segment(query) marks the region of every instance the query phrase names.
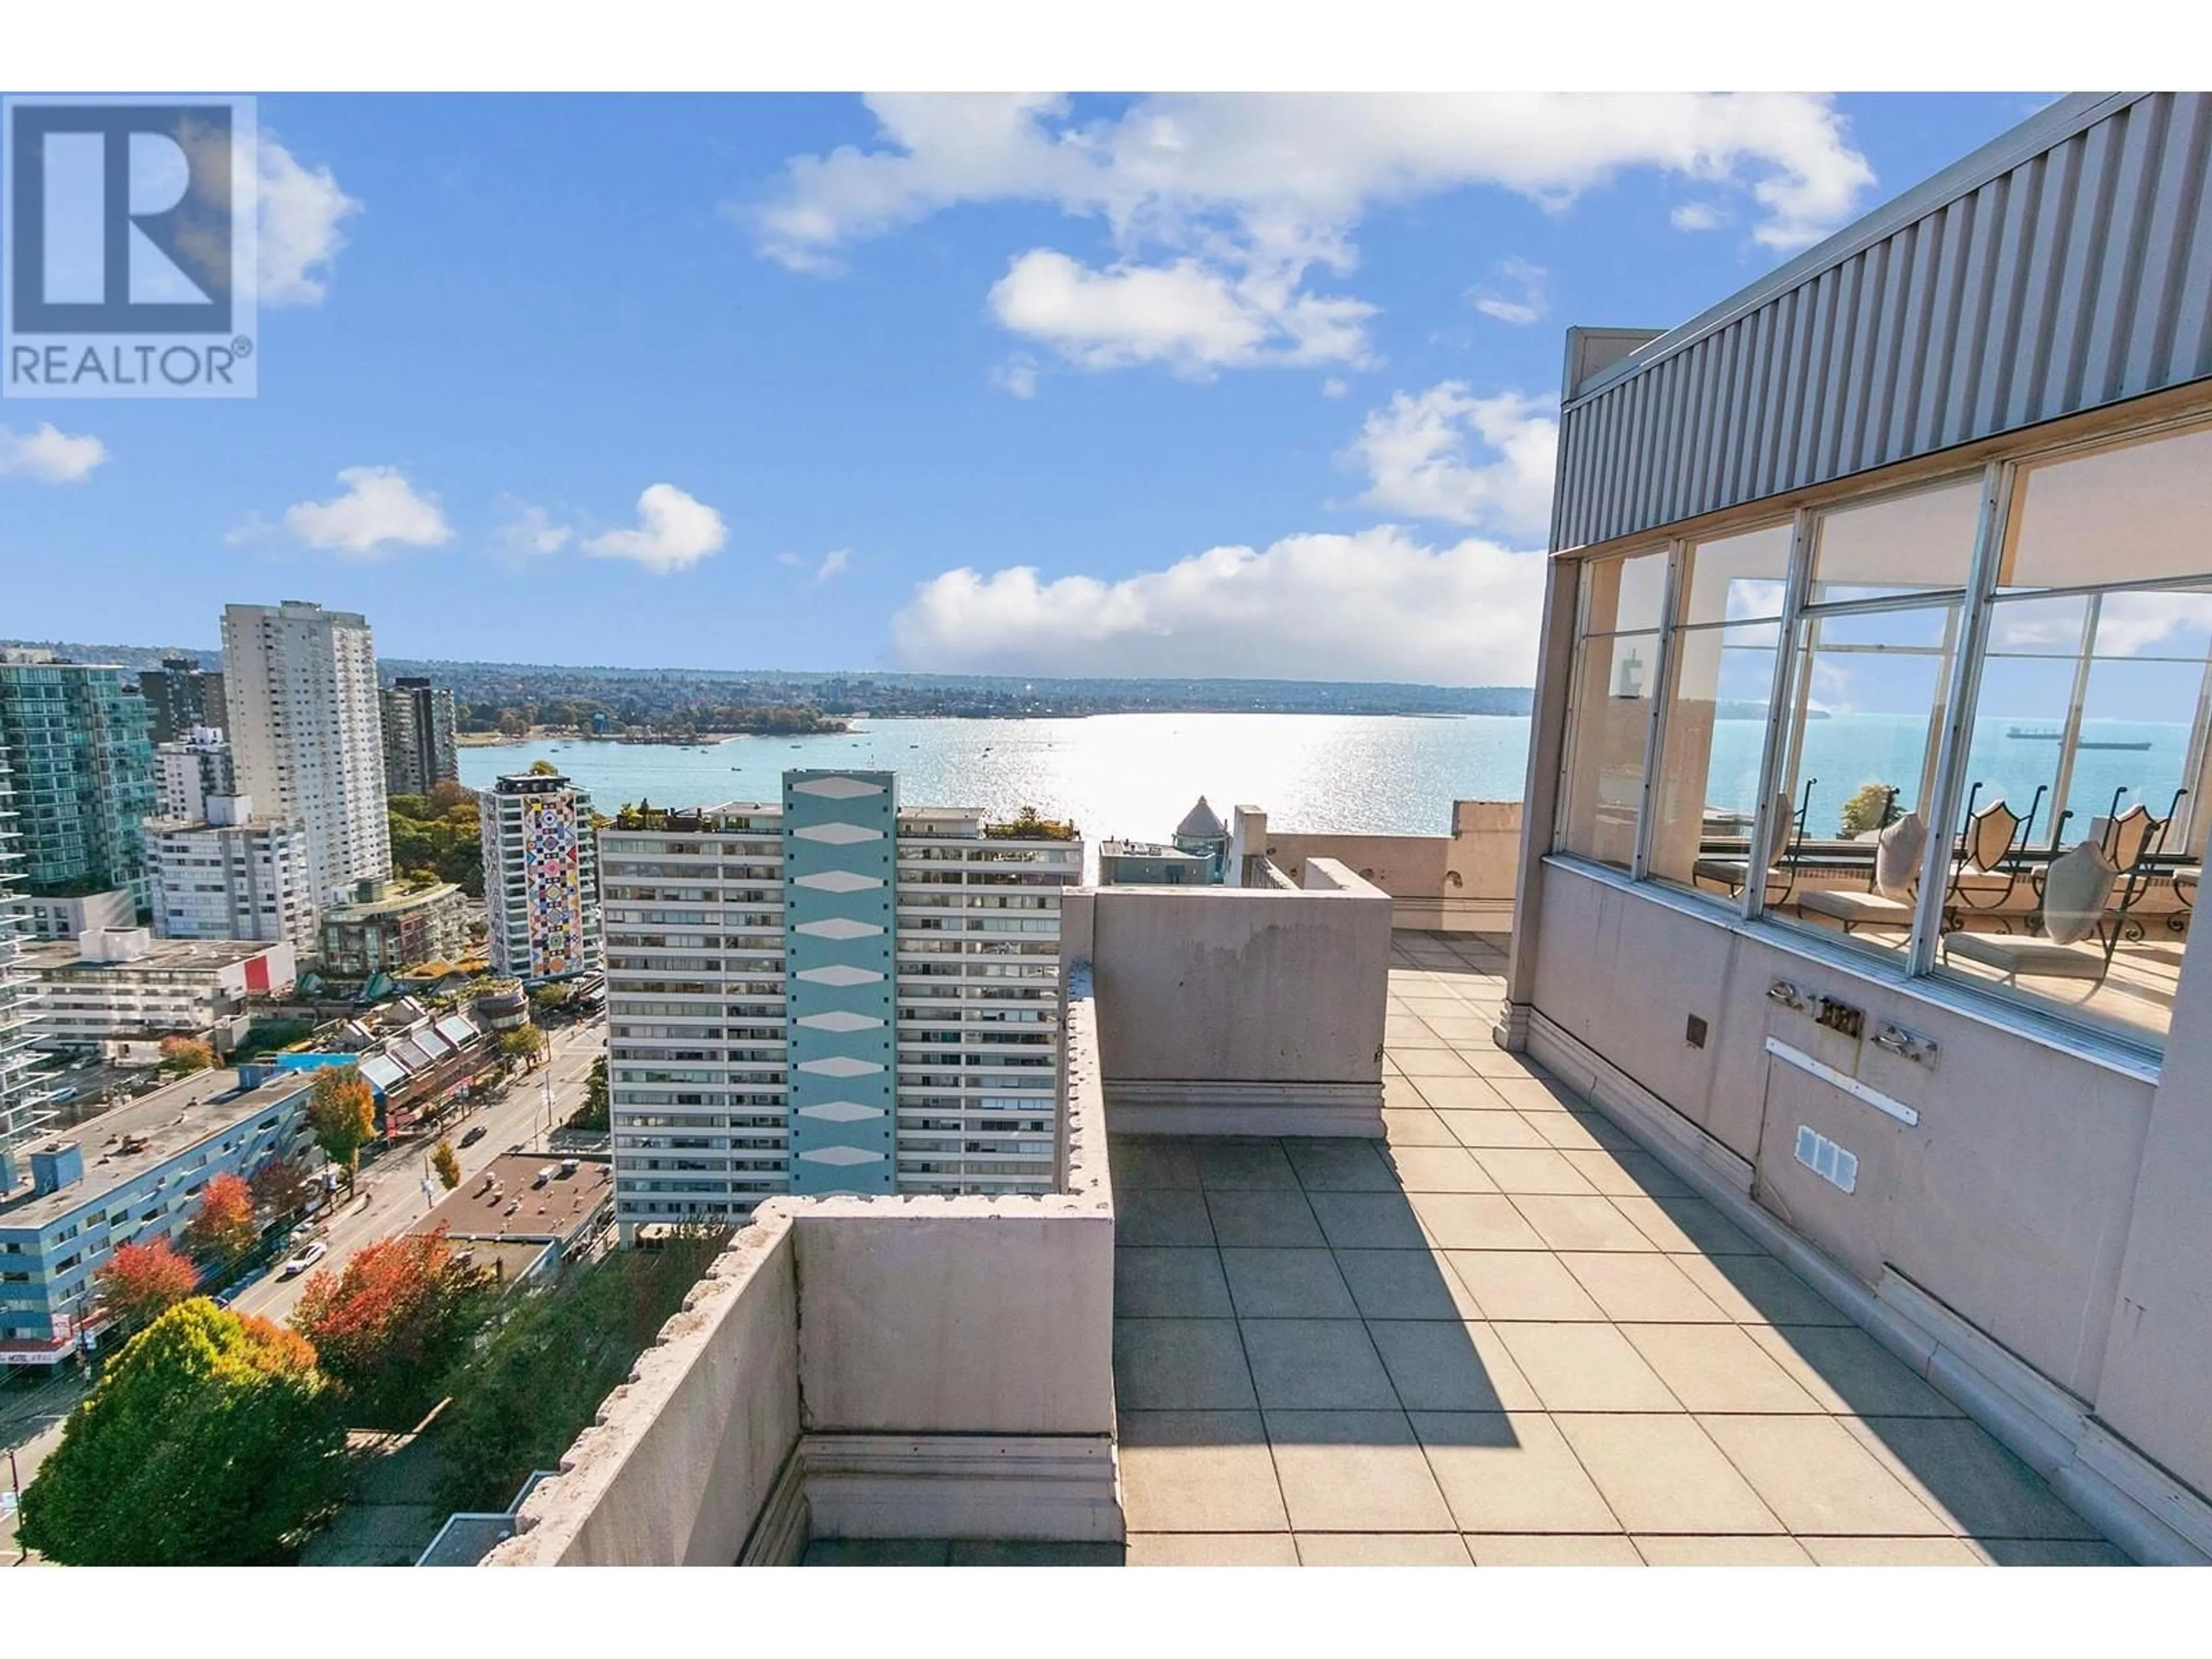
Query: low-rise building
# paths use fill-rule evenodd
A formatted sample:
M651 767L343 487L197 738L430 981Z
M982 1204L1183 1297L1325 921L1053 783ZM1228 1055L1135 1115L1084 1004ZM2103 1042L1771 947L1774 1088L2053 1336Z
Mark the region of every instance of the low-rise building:
M98 1345L103 1322L94 1304L94 1278L118 1246L177 1236L189 1221L206 1182L223 1172L249 1176L275 1157L305 1151L311 1139L303 1121L312 1075L251 1068L200 1073L173 1083L63 1136L0 1149L0 1366L46 1366Z
M588 1242L611 1218L614 1197L612 1165L609 1158L505 1152L447 1195L409 1231L419 1235L443 1229L459 1250L473 1250L479 1266L494 1267L507 1282L531 1277Z
M252 999L289 995L296 980L296 956L289 941L159 940L143 927L88 932L75 942L31 945L22 951L21 963L36 984L36 1041L47 1050L92 1049L118 1042L151 1041L169 1034L220 1039Z
M1212 881L1212 860L1205 854L1188 852L1170 844L1111 838L1100 843L1100 885L1201 885Z
M152 881L155 929L162 938L186 939L288 940L302 957L317 949L317 915L308 873L305 831L296 822L254 814L249 796L218 795L207 798L198 817L149 819L144 829Z
M365 980L416 963L460 956L466 945L465 897L458 885L448 882L412 885L380 881L360 884L354 902L329 907L323 912L320 926L320 967L325 978Z

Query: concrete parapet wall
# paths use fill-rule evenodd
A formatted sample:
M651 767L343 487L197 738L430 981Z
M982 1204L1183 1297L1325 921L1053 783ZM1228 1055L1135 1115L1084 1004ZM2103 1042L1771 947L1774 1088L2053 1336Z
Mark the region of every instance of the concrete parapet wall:
M1338 863L1310 860L1304 890L1113 888L1070 896L1079 918L1063 935L1064 964L1088 946L1111 1124L1120 1133L1379 1134L1382 1059L1392 912L1389 896Z
M1106 1198L823 1199L793 1210L803 1314L798 1340L804 1425L808 1432L1110 1436L1114 1426L1111 1360L1113 1216ZM772 1200L763 1210L783 1210L788 1200Z
M1451 833L1440 836L1312 834L1263 828L1266 855L1297 883L1312 860L1335 860L1392 896L1397 927L1444 931L1510 931L1522 812L1520 802L1455 801Z

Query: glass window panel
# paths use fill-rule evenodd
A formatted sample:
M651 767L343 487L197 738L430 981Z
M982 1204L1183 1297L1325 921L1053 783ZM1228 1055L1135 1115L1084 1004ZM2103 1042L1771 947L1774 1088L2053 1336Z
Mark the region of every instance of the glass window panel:
M1664 714L1650 860L1651 872L1662 879L1730 896L1739 894L1747 877L1778 634L1771 623L1682 631L1674 637L1674 688Z
M1825 605L1963 586L1969 570L1980 513L1983 489L1980 475L1953 483L1822 513L1816 517L1809 604Z
M2084 586L2212 574L2212 428L2150 439L2022 470L1997 585L2001 588Z
M1733 537L1692 545L1685 553L1683 623L1690 626L1780 617L1792 539L1792 526L1785 522Z
M1571 699L1570 727L1562 793L1559 843L1564 850L1623 869L1632 863L1641 802L1645 746L1654 694L1659 640L1656 632L1588 640L1578 644Z
M1656 629L1661 624L1668 555L1663 551L1595 562L1588 565L1581 634L1589 635Z
M2212 594L2187 586L2052 599L1998 599L1991 607L1991 650L1979 679L1966 776L1980 803L1999 797L2024 814L2037 784L2048 787L2039 817L1997 868L1960 863L1946 896L1937 970L2059 1018L2154 1046L2163 1042L2193 911L2208 813L2195 805L2206 784L2203 727L2208 655L2212 647ZM2077 850L2094 842L2105 856L2100 862Z
M1911 912L1900 894L1877 891L1876 838L1887 824L1924 810L1933 786L1942 714L1954 672L1960 611L1956 604L1848 617L1812 617L1802 623L1790 705L1781 790L1792 809L1804 811L1803 835L1785 847L1767 898L1770 915L1839 932L1856 945L1901 952L1909 939Z

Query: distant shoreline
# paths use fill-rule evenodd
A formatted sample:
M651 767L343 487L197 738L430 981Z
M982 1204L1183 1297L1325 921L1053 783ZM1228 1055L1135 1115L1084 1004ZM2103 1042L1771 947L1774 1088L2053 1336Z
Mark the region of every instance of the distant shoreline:
M856 714L848 718L876 725L927 720L960 720L982 724L1021 721L1052 722L1126 717L1338 718L1437 720L1528 720L1529 714L1428 710L1407 711L1162 709L1148 708L1111 711L909 714ZM717 745L736 740L786 738L796 742L810 738L854 735L854 731L826 732L702 732L694 737L629 738L615 735L541 729L522 737L477 732L457 732L456 746L471 749L519 747L547 743L604 744L617 746L677 748Z

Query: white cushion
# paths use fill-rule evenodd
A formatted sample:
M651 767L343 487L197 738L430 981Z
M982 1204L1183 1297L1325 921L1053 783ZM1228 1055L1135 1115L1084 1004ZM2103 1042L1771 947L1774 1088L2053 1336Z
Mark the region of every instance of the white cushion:
M1924 822L1917 812L1909 812L1881 831L1876 840L1875 870L1876 890L1886 896L1900 901L1910 899L1916 890L1927 836Z
M2053 943L2068 945L2089 935L2102 919L2119 872L2096 842L2084 841L2052 861L2046 873L2043 896L2043 912L2045 933Z

